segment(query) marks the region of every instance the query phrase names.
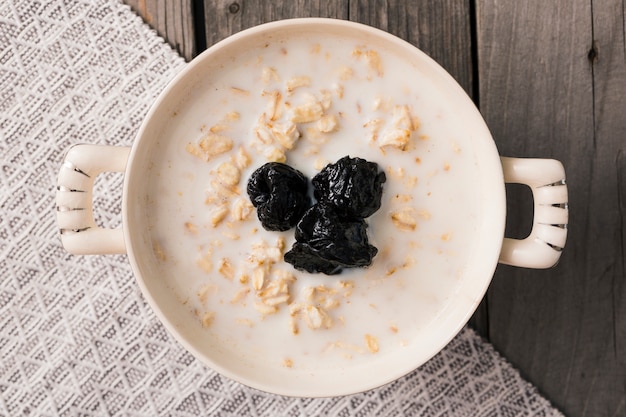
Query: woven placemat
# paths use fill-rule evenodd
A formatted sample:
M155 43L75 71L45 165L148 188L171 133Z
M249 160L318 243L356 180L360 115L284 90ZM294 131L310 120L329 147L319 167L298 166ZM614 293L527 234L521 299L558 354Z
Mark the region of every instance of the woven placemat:
M357 395L325 399L286 398L255 391L214 373L186 352L165 330L145 302L135 282L126 256L71 256L61 248L55 217L55 191L57 175L65 149L76 143L130 145L150 104L170 80L186 63L126 6L111 0L5 0L0 3L0 152L2 156L0 186L0 415L75 416L133 415L220 416L449 416L561 416L543 396L471 329L465 328L440 354L416 371L391 384ZM95 192L98 222L106 227L119 226L122 174L109 174L98 177Z

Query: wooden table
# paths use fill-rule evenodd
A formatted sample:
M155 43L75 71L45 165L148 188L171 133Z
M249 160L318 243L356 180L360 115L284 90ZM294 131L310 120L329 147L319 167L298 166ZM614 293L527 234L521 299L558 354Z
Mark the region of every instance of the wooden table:
M486 119L502 155L549 158L563 161L568 176L570 219L569 238L559 266L548 270L527 270L499 265L488 293L471 322L538 389L568 416L626 416L626 19L626 6L623 0L544 0L518 1L494 0L385 0L277 0L269 1L235 0L125 0L187 60L216 42L247 27L282 18L316 16L354 20L383 29L415 44L446 68L472 97ZM508 202L507 235L522 238L529 232L532 204L530 192L522 186L507 186Z

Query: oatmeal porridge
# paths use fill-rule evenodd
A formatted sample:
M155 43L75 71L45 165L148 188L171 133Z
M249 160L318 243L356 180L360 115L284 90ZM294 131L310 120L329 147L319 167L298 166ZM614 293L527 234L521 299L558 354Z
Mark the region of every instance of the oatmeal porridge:
M389 354L419 341L420 330L437 324L437 318L454 290L470 255L479 204L473 185L476 160L464 128L446 108L446 96L422 79L418 69L389 52L364 45L303 38L271 43L232 59L227 68L214 70L186 106L184 102L160 140L148 187L147 218L154 255L171 292L189 311L189 320L197 321L198 332L206 332L216 347L238 353L252 361L260 360L290 369L331 369L348 361L356 364ZM377 163L386 175L381 207L367 221L369 242L379 250L370 267L346 269L339 275L310 274L295 269L282 258L295 242L293 229L281 232L264 230L245 190L251 174L266 162L284 162L312 179L323 167L345 156L358 157ZM193 126L195 134L181 134L180 126Z

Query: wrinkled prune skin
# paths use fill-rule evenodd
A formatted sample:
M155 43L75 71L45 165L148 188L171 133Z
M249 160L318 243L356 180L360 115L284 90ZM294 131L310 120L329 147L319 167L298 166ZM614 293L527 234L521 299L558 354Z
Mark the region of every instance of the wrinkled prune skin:
M314 196L320 202L326 202L335 206L344 217L367 218L379 209L381 205L383 183L387 180L384 172L378 172L378 164L359 158L352 158L345 156L333 164L329 164L311 180L314 187Z
M326 203L318 203L311 207L304 215L297 225L295 234L296 242L290 251L284 255L285 261L293 265L296 269L314 273L321 272L328 275L339 274L343 268L364 267L371 265L373 257L377 254L377 248L369 244L366 230L368 224L361 218L343 218L334 206Z
M327 275L335 275L341 273L343 269L343 266L322 258L317 252L317 251L307 244L296 242L288 252L284 256L285 261L293 265L295 269L312 273L323 273Z
M307 178L299 171L285 164L270 161L254 171L247 185L247 192L253 205L257 210L257 215L263 227L270 231L284 231L294 227L312 203L308 194L308 185Z

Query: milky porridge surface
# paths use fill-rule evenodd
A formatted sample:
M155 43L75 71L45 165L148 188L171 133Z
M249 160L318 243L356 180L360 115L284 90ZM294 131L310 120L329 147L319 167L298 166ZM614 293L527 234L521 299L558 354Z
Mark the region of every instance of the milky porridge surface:
M197 322L197 332L206 332L213 344L245 357L296 369L329 369L347 362L353 364L390 354L420 341L420 332L435 323L459 285L476 228L478 202L475 193L476 159L461 123L446 110L445 98L418 70L387 51L349 42L342 43L293 39L288 42L276 42L237 57L226 68L213 71L177 110L159 139L146 191L149 197L146 213L155 260L170 292L188 312L188 320ZM371 267L347 270L336 276L299 272L281 258L294 242L294 231L270 232L262 228L245 190L250 173L268 161L286 162L311 178L327 164L347 155L378 163L386 173L381 209L367 219L369 241L379 249Z

